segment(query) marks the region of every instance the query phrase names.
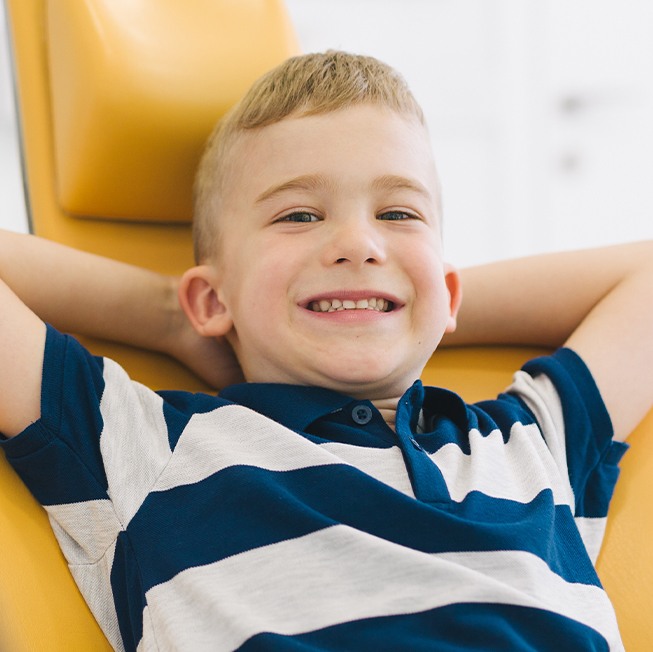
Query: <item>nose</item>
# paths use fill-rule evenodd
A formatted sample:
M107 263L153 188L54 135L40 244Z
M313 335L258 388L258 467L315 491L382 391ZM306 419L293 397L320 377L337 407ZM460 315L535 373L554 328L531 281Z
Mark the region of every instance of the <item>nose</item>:
M329 264L350 264L354 265L373 264L380 264L386 261L386 253L384 239L377 226L376 221L364 219L351 219L332 224L328 241L324 248L324 263Z

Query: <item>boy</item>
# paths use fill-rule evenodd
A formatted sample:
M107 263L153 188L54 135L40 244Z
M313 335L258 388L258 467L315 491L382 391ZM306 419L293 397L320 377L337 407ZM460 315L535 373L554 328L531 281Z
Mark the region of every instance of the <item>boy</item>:
M653 353L647 340L653 328L653 270L650 243L480 267L465 273L466 305L455 333L462 292L459 273L441 259L439 187L421 111L397 74L375 60L338 53L293 58L262 79L215 131L202 163L197 184L197 264L179 282L179 300L199 340L179 320L170 300L170 282L152 274L62 249L32 238L6 235L0 242L0 302L0 425L8 458L46 508L76 580L110 641L118 649L439 649L622 649L614 615L592 567L624 444L610 440L624 437L651 406ZM470 407L455 395L414 382L445 332L452 343L512 341L569 347L525 366L506 396ZM113 361L94 359L73 341L42 322L171 351L220 384L234 373L232 349L247 383L227 387L218 397L150 391L130 381Z

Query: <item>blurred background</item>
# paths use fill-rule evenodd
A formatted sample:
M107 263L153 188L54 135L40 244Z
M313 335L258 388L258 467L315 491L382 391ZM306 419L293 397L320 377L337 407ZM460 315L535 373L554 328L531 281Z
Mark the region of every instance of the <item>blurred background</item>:
M444 190L445 244L448 258L459 266L552 250L593 246L653 237L653 1L637 0L286 0L303 51L339 48L377 56L403 73L425 110ZM27 231L23 198L4 15L0 6L0 228Z

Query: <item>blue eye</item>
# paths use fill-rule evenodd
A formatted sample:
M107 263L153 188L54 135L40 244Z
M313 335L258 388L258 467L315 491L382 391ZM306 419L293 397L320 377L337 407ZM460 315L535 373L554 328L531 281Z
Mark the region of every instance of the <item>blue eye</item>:
M389 221L393 221L414 220L419 218L411 213L406 212L396 210L398 211L388 211L381 214L377 216L377 219L385 220Z
M320 219L314 214L304 211L299 211L297 212L291 213L280 218L276 221L281 222L305 223L316 222Z

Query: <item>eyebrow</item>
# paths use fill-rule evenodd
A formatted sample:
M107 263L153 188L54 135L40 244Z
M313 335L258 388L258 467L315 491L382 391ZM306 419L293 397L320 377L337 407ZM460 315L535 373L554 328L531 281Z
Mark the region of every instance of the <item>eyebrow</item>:
M270 187L258 196L255 203L262 203L280 194L288 191L297 190L311 191L320 190L328 190L333 188L333 184L325 177L319 174L310 174L300 176Z
M333 189L334 184L324 176L319 174L309 174L300 176L270 187L258 196L255 203L263 203L282 193L295 190L312 191ZM372 181L371 188L376 191L384 191L407 190L414 192L432 201L432 195L425 186L417 181L398 175L384 175Z
M425 186L418 181L397 175L385 175L376 178L372 184L374 190L388 191L401 190L408 190L421 195L429 200L433 199L432 195Z

